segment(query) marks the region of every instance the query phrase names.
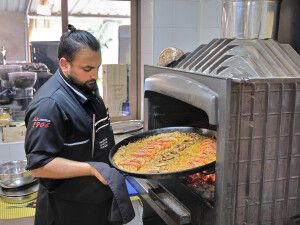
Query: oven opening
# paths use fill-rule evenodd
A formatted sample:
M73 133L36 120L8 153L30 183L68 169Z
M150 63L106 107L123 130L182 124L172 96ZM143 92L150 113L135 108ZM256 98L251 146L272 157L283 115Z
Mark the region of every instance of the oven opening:
M145 96L148 100L148 129L154 129L166 127L181 126L188 126L193 127L204 128L214 130L216 130L216 126L209 124L208 116L205 111L202 110L184 102L174 98L158 93L150 91L146 91Z
M180 202L190 210L191 214L191 220L192 224L202 223L204 221L214 221L213 216L214 208L216 200L215 197L216 177L215 167L201 173L197 172L197 173L183 177L178 177L172 180L162 180L158 183L163 186L166 190L176 197ZM207 113L203 110L192 105L172 97L166 96L166 95L151 91L145 91L145 99L147 103L147 111L145 111L145 121L147 124L149 130L167 127L190 127L203 128L217 131L217 126L209 124L209 118Z
M206 203L208 207L214 207L215 203L215 190L216 176L214 171L209 171L211 172L203 173L197 173L190 175L186 176L181 182L182 182L182 184L186 186L188 190L192 192L200 198L202 202Z

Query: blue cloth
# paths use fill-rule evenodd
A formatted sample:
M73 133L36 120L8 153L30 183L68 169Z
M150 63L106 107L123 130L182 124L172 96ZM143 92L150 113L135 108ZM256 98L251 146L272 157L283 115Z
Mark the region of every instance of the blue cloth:
M138 193L127 180L125 180L127 189L129 196L136 196Z
M112 204L111 211L109 219L112 223L120 224L124 224L130 222L135 216L134 210L126 188L125 178L114 168L111 168L108 164L100 162L87 162L94 168L104 177L113 193L114 197Z

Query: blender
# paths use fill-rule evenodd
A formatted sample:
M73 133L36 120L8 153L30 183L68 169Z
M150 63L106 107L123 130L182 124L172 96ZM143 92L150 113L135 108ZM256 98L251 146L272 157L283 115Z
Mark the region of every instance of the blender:
M34 89L33 87L36 82L37 78L37 74L34 72L10 72L12 73L8 73L9 77L9 82L11 83L13 91L14 98L13 103L11 108L12 118L15 121L23 121L25 116L25 111L30 102L33 98L34 93Z

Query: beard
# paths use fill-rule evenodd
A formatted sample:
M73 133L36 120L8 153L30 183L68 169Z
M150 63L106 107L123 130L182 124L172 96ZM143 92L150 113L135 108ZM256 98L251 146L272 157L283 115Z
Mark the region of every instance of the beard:
M78 80L74 75L70 74L68 77L71 82L72 83L85 93L90 93L96 90L97 88L97 84L95 79L92 79L87 81L83 83L79 81Z

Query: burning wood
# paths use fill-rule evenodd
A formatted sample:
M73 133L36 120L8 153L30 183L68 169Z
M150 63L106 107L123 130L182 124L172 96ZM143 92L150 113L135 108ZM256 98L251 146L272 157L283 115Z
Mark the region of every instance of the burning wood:
M198 194L203 198L209 201L214 201L215 179L216 180L215 174L204 175L204 174L199 173L195 173L195 174L187 176L184 181L185 184L190 187L194 189L197 194Z

